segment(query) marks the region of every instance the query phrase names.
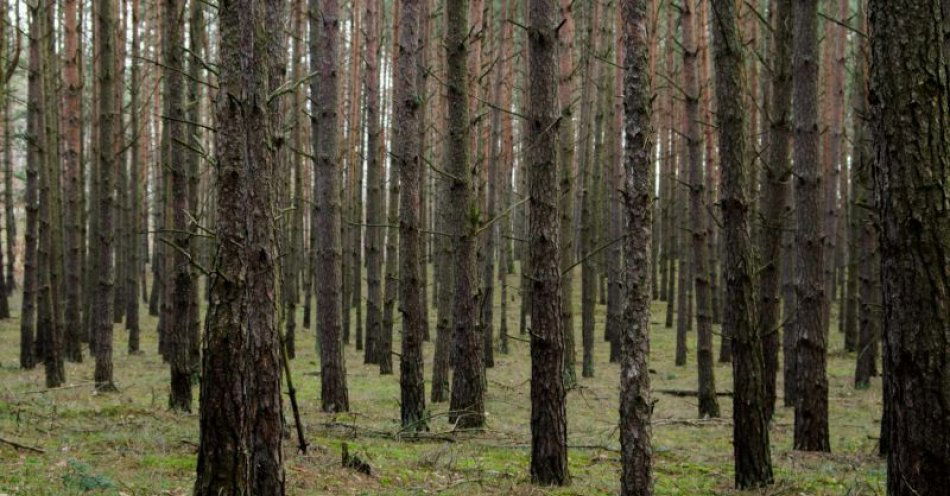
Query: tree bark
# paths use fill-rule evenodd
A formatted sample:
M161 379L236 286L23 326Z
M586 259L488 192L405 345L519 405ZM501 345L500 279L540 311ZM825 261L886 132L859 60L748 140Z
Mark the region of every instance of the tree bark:
M280 75L268 74L283 57L283 2L276 0L225 0L219 4L220 59L216 111L217 133L216 162L218 255L212 278L203 357L199 448L195 492L197 496L240 495L283 496L285 489L281 459L280 372L275 293L277 277L274 223L276 159L280 151L278 103L267 98L276 89L269 84Z
M184 2L180 0L166 0L163 13L164 74L163 78L167 117L163 126L168 128L169 152L166 167L171 176L170 186L172 191L170 197L171 231L161 234L166 244L172 244L168 277L168 308L170 312L166 318L169 345L171 374L169 404L173 410L190 411L192 398L191 391L191 379L189 313L191 293L195 290L191 276L189 247L190 237L188 230L189 201L185 151L183 71L184 36L182 30L184 23Z
M802 0L794 4L793 88L795 144L793 155L795 183L797 272L796 285L797 312L795 324L796 389L794 439L794 448L807 451L830 451L828 424L828 385L826 373L826 339L823 312L825 297L823 273L823 255L821 217L821 182L819 155L818 100L818 87L819 57L817 31L818 17L818 0Z
M531 314L531 420L532 442L530 474L533 482L542 485L566 485L569 481L567 450L566 397L563 377L564 337L560 292L561 272L559 247L557 142L558 122L556 101L558 69L556 56L557 38L556 4L554 0L530 0L527 6L529 86L527 90L528 126L526 136L529 149L528 180L528 266L532 297Z
M652 441L651 417L653 405L651 398L649 373L650 331L650 260L652 203L653 191L650 141L652 137L651 112L652 85L648 69L648 16L646 0L621 0L620 7L623 23L624 76L623 84L624 126L624 171L623 198L626 214L626 231L630 234L624 240L626 297L623 331L621 337L620 412L621 464L621 495L626 496L649 496L653 494Z
M3 98L2 106L4 130L3 142L4 180L4 207L6 250L6 266L5 276L6 280L4 288L8 296L12 293L16 286L15 271L16 257L14 248L16 244L17 228L14 212L13 188L12 121L10 114L11 98ZM16 50L20 51L19 43Z
M880 243L883 308L885 416L888 420L887 491L888 495L943 495L950 484L950 412L947 401L950 377L950 313L948 304L950 257L950 221L946 216L947 164L950 159L947 100L950 95L950 62L946 33L949 22L946 3L938 0L889 2L869 1L870 63L869 96L874 163L873 168L876 204L880 219Z
M454 246L454 291L452 303L454 354L457 358L452 383L450 410L450 421L462 428L481 428L484 424L484 365L482 357L482 340L476 324L475 288L475 237L478 225L469 164L470 136L468 84L469 80L467 63L468 53L468 0L447 0L445 8L446 22L445 46L447 70L448 139L446 157L446 171L452 176L448 191L449 197L448 208L451 213L450 229Z
M66 227L65 246L65 311L64 320L65 350L67 359L74 362L82 362L80 298L81 278L80 274L82 251L80 244L80 219L81 213L79 198L83 184L80 176L82 113L82 83L79 70L79 59L82 48L81 43L78 0L69 0L64 3L64 49L63 78L65 83L63 109L65 145L63 149L63 169L65 174L64 193L66 197L65 220Z
M365 94L367 137L367 211L366 254L367 288L366 329L364 348L364 363L378 363L377 344L382 332L382 298L383 294L382 277L383 260L382 253L385 229L383 225L384 196L383 192L384 176L383 163L380 159L379 138L380 134L379 99L379 62L380 58L378 16L379 2L367 1L364 23L366 48L365 55L366 65Z
M729 329L733 358L734 393L733 398L733 436L736 488L743 489L767 486L773 482L763 370L762 338L754 323L753 254L749 224L749 182L747 145L742 70L742 47L736 23L735 4L732 0L711 1L714 63L716 78L717 120L721 169L720 207L723 221L723 240L726 246L723 269L725 288L723 328Z
M772 0L770 13L772 29L771 71L764 72L770 84L768 151L768 157L763 163L763 181L760 191L759 203L763 221L760 252L763 265L757 281L758 299L758 333L763 342L765 400L766 416L771 420L776 400L781 308L780 285L784 272L790 268L783 266L782 239L785 226L788 186L791 170L790 156L791 132L790 125L791 103L791 55L792 33L791 24L792 4L791 0Z
M310 0L310 35L311 72L317 74L311 81L311 98L317 105L311 116L314 163L314 203L313 214L316 219L317 256L313 280L317 286L317 333L319 337L321 361L321 393L322 409L326 412L344 412L349 410L346 374L341 335L342 288L341 259L341 222L337 138L338 116L338 94L339 8L337 0Z
M683 42L683 75L686 118L685 136L689 169L689 215L691 224L690 247L690 258L695 300L697 336L698 398L700 418L718 417L720 412L715 392L712 323L710 312L709 270L707 266L706 241L707 232L706 221L704 177L699 129L699 91L696 60L698 51L695 40L695 29L693 21L694 0L686 0L682 3L680 20Z
M41 127L42 85L40 69L40 44L41 28L39 4L29 8L29 42L27 116L26 140L27 144L26 171L26 179L24 199L26 215L26 221L24 237L24 270L20 328L20 368L32 369L40 358L37 353L35 336L36 330L37 255L38 211L38 170L43 160Z
M132 244L128 251L129 258L124 262L128 264L127 294L125 313L125 321L128 334L128 350L131 355L140 352L139 301L139 278L141 263L141 253L142 239L148 237L142 235L139 220L141 216L140 206L143 189L141 183L140 170L143 152L148 136L140 120L141 105L140 98L140 85L144 82L140 74L140 39L141 0L132 0L132 44L130 97L132 140L130 186L130 209L128 222Z
M39 21L41 26L40 71L43 99L38 129L43 134L41 158L39 162L39 216L37 259L38 268L37 277L37 345L45 365L46 387L57 387L65 381L64 356L64 343L61 300L61 250L62 246L59 165L59 124L60 84L54 38L54 2L45 0L39 8Z
M399 276L401 312L403 318L400 363L401 419L404 430L426 430L424 376L422 351L423 325L426 315L420 289L423 284L420 275L420 251L421 172L422 166L419 129L424 114L421 90L418 85L419 58L420 0L401 0L399 38L395 56L393 100L394 120L400 123L393 128L393 160L400 177L402 189L400 197Z
M574 4L573 0L560 0L560 16L562 24L558 30L558 106L561 117L558 140L559 198L558 202L559 222L559 243L561 255L561 317L565 340L564 370L566 385L571 387L576 381L573 308L573 288L571 267L574 250L573 214L574 204L575 131L574 117L575 69L573 57L575 37L575 27L573 10Z
M99 46L99 79L98 106L99 110L98 155L98 205L95 248L97 282L95 289L91 332L95 338L95 368L94 379L98 391L114 391L112 353L113 337L112 292L114 288L112 256L114 236L114 194L113 181L116 167L114 142L115 136L115 93L117 89L115 78L115 39L113 35L116 28L114 5L111 0L97 0L98 18L96 40Z

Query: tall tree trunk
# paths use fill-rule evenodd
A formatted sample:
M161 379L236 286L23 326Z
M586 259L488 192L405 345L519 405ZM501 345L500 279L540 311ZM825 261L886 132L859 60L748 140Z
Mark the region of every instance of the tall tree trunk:
M686 117L685 138L687 142L687 158L689 166L689 216L691 220L690 255L695 301L697 332L697 356L699 417L719 417L719 410L715 388L712 324L710 308L709 270L707 266L706 241L707 229L706 225L705 196L699 117L700 94L697 78L697 57L698 51L695 40L695 29L693 19L694 0L685 0L681 6L681 24L683 43L683 75Z
M3 193L4 203L4 221L6 248L6 263L4 291L8 297L16 287L15 273L16 259L15 253L17 226L14 214L15 209L13 195L13 155L12 151L13 133L12 120L10 115L11 99L5 94L0 100L0 109L3 126L3 149L4 189ZM15 50L11 64L14 62L19 63L21 50L19 32L18 32L13 50ZM11 69L8 76L12 77L13 73Z
M276 164L280 151L278 99L268 100L283 72L274 75L275 61L284 59L283 2L275 0L227 0L219 4L220 54L217 112L217 235L219 239L216 267L212 277L201 389L200 439L195 494L200 496L249 494L272 496L284 495L284 477L281 461L280 372L275 293L277 277L274 221Z
M575 69L573 57L574 50L575 30L573 9L574 5L573 0L560 0L560 16L562 24L558 30L558 106L561 118L559 125L558 150L559 190L558 208L559 216L559 238L561 258L561 318L565 341L564 371L566 386L570 388L576 381L573 308L573 281L571 268L574 250L574 236L573 227L575 156L575 126L574 121Z
M128 244L126 224L128 201L128 167L126 154L124 94L125 82L125 57L127 22L127 1L117 2L116 19L116 30L113 35L115 39L115 78L117 91L112 95L115 100L114 107L117 112L114 125L115 137L113 143L115 162L113 217L114 234L113 261L114 266L112 299L113 303L111 308L113 323L120 323L124 315L125 279L128 266L123 262L127 255Z
M95 368L94 379L98 391L114 391L112 354L113 338L112 292L114 287L112 255L114 237L114 194L113 181L116 167L114 142L115 136L116 100L114 95L118 88L115 79L115 60L116 54L114 33L116 28L115 6L113 0L97 0L98 18L96 40L99 47L99 87L98 97L99 119L98 148L98 205L95 250L97 280L93 307L89 310L93 313L91 331L95 338Z
M185 151L185 121L183 85L184 17L184 2L180 0L166 0L163 12L164 73L163 78L167 117L163 125L168 128L169 152L166 167L171 175L171 231L162 234L164 243L172 245L169 281L167 327L169 342L171 380L169 402L170 408L183 411L191 411L191 380L189 314L191 293L195 291L191 275L189 247L188 218L191 208L189 201Z
M130 100L132 137L130 187L130 209L128 221L132 245L128 249L128 258L125 262L129 266L127 272L127 293L125 313L126 328L129 334L128 341L128 350L130 354L140 353L139 300L138 296L141 259L141 240L148 235L142 236L139 220L141 216L140 205L143 188L141 183L140 168L143 161L142 155L148 136L146 129L140 121L140 112L144 113L140 100L140 86L144 81L140 74L140 44L141 0L132 0L132 38Z
M608 158L605 164L607 171L605 178L608 185L607 242L611 244L608 250L606 268L608 283L605 335L610 347L609 358L610 363L620 362L621 354L621 338L623 330L623 293L625 284L623 269L623 246L622 239L625 214L623 210L622 197L623 172L622 168L623 146L619 137L622 131L623 111L623 99L619 94L623 87L623 70L618 69L614 71L612 85L609 89L611 112L607 136ZM612 41L617 47L614 54L617 67L622 68L624 62L622 13L617 9L615 32ZM662 219L663 208L654 206L654 211L661 214L660 219L654 218L654 228L657 221ZM655 256L658 251L654 248L651 253ZM656 40L655 31L651 37ZM651 82L655 73L651 72ZM651 51L651 60L655 57ZM655 269L652 274L657 275Z
M742 47L736 22L735 3L731 0L713 0L710 4L712 8L713 53L716 78L717 120L722 177L720 206L723 222L723 240L726 246L723 270L725 285L723 328L728 329L734 354L733 435L736 487L742 489L766 486L774 482L769 449L768 419L766 413L761 336L754 324L753 256L748 216L749 206L749 183L746 129L742 77Z
M400 183L396 161L390 161L388 202L387 203L385 257L385 287L383 297L383 304L382 327L377 346L377 361L380 367L380 373L384 375L393 374L392 362L393 348L394 310L398 293L399 277L398 228L394 227L399 224Z
M839 184L843 118L844 89L843 80L844 66L839 63L839 50L842 54L845 40L843 27L835 23L826 20L824 24L823 57L822 63L825 70L825 101L822 106L827 112L827 128L822 137L824 141L821 156L823 175L822 185L824 197L823 202L824 213L822 237L823 249L824 306L823 327L826 334L829 330L831 311L836 295L836 269L835 264L838 241L839 205ZM836 11L836 0L827 0L825 8L829 13ZM843 21L846 16L840 17Z
M300 284L302 279L307 279L307 259L304 249L304 220L305 204L303 196L304 187L303 174L304 121L303 116L304 88L297 88L293 93L291 102L292 116L289 125L293 126L289 156L291 166L289 172L292 176L293 199L291 206L293 210L290 216L289 258L285 263L291 266L283 272L287 283L284 289L284 297L286 326L284 332L283 348L289 360L296 357L297 306L300 300ZM290 4L291 12L292 31L291 81L300 81L303 76L303 62L306 39L303 22L305 5L303 0L295 0ZM361 269L357 265L356 272Z
M41 28L39 3L29 9L29 42L27 117L26 141L27 145L25 194L24 199L26 215L26 221L24 237L23 288L20 322L20 368L31 369L36 365L38 359L35 339L37 278L38 187L38 172L42 159L41 113L42 109L42 85L40 69L40 44Z
M343 412L349 409L345 367L341 336L341 313L342 309L341 290L342 281L341 266L340 191L338 187L338 150L337 145L338 101L339 9L337 0L310 0L310 35L311 72L317 74L311 81L311 98L317 105L311 116L314 163L314 209L316 236L318 242L314 281L317 285L317 333L319 337L321 360L321 391L322 409L327 412Z
M6 241L6 268L5 275L6 279L4 289L8 296L12 293L16 286L15 270L16 262L16 254L15 250L17 231L16 220L14 214L13 185L12 122L10 115L10 98L4 98L2 104L2 117L4 125L3 147L4 175L4 210Z
M575 218L580 220L573 225L572 236L579 242L563 253L575 266L575 259L579 261L581 266L581 313L582 347L587 345L587 336L593 336L593 314L596 301L596 274L592 259L586 255L594 243L594 225L592 199L593 177L596 164L592 157L592 152L596 139L594 128L594 114L597 97L594 86L600 83L598 75L601 64L594 58L598 55L595 28L600 18L600 0L593 0L585 3L581 17L583 36L580 63L581 84L580 105L580 116L577 140L575 146L579 148L575 172L579 177L579 183L575 189L563 193L576 196L574 208ZM582 375L586 377L593 375L592 363L588 363L587 348L583 348ZM565 333L569 335L569 347L574 348L574 326L565 329ZM568 301L564 304L573 304Z
M771 420L776 400L776 385L778 369L779 335L781 308L780 285L784 272L790 268L783 266L782 239L785 228L787 195L791 168L790 158L791 68L791 46L792 42L791 15L792 4L790 0L771 0L772 51L770 57L772 70L765 73L770 85L768 151L769 155L763 163L763 182L761 186L759 199L763 222L760 252L763 265L757 281L758 299L758 332L763 342L764 374L766 416Z
M877 293L879 289L877 268L880 264L877 248L877 229L871 209L873 205L871 186L873 159L868 124L868 38L859 38L856 47L852 89L853 126L854 132L852 158L853 203L852 226L852 264L849 270L849 283L856 292L852 306L854 314L848 333L853 333L857 355L854 381L857 388L869 387L871 377L876 374L876 365L879 333L878 324L879 317ZM867 33L867 20L863 2L859 2L857 15L858 29Z
M185 142L197 149L209 148L202 144L202 129L201 125L203 108L202 87L200 83L204 78L202 58L205 54L206 39L204 15L204 4L199 1L189 2L189 49L186 104L187 112L185 119L189 121L185 131ZM198 223L205 221L204 212L200 207L199 198L200 174L198 169L202 159L201 154L185 149L188 204L190 210L187 222L188 243L186 247L192 260L201 260L201 255L198 235ZM188 268L191 281L191 290L188 296L188 310L187 331L190 358L189 363L194 378L199 373L200 355L200 341L199 275L193 262ZM280 77L283 77L283 67L285 63L285 56L275 60L279 62Z
M364 108L362 104L362 39L358 35L361 28L361 3L357 0L352 3L352 27L350 71L350 97L348 145L348 161L352 184L350 212L349 217L352 223L350 227L351 273L343 276L350 278L350 291L351 301L349 305L356 308L355 329L355 344L357 350L363 350L363 298L362 294L363 268L364 213L363 204L363 154L359 152L363 143L362 118ZM304 103L301 99L297 105L298 113L302 112ZM345 335L344 343L349 344L348 331ZM303 77L302 67L295 78ZM295 55L295 64L299 63L300 57Z
M400 199L399 278L402 321L402 345L400 359L400 389L401 421L404 429L421 430L426 429L424 379L422 347L423 325L426 316L420 288L424 283L420 277L420 251L421 172L422 166L419 128L425 111L420 104L422 97L418 74L420 58L419 36L421 7L420 0L401 0L399 38L395 56L393 101L394 119L400 124L393 127L393 155L394 165L399 173L402 189Z
M437 320L436 325L436 340L433 358L432 385L430 398L433 403L448 401L450 392L450 382L449 371L454 341L452 333L454 328L452 302L454 284L454 244L449 236L437 236L435 246L436 250L435 257L437 278L436 291ZM434 213L434 222L435 230L446 234L450 233L450 225L452 213L448 205L450 181L444 174L437 174L435 178L436 202L437 206ZM445 119L449 101L447 92L439 91L439 111L435 113L437 120ZM441 155L443 164L448 165L447 157L454 144L446 139ZM447 20L443 10L439 32L440 36L444 38ZM446 66L446 53L442 50L439 58L440 74Z
M784 407L794 407L797 395L796 372L797 359L795 353L797 334L797 303L795 289L795 273L793 269L797 269L797 255L795 247L795 240L797 225L794 215L795 211L794 180L790 180L786 186L786 218L791 225L783 231L781 253L783 266L781 288L783 305L782 310L782 327L783 385Z
M482 238L484 257L481 268L482 280L482 287L480 319L483 330L483 348L486 367L494 367L494 300L496 257L498 249L498 238L501 224L497 218L498 212L499 189L503 187L500 162L501 152L501 108L494 107L489 110L490 116L488 130L488 159L484 168L484 197L483 202L485 206L484 222L489 223L481 229L485 229ZM491 83L490 99L500 104L502 99L502 82L507 61L502 54L505 49L502 28L495 29L496 14L493 2L489 2L487 8L491 14L485 28L493 35L493 58L497 61Z
M447 75L448 138L446 158L447 172L453 176L448 189L451 220L449 226L454 246L453 336L455 361L455 371L453 375L450 408L450 421L463 428L480 428L484 423L484 394L485 384L481 340L476 322L475 291L475 238L478 224L469 165L470 136L468 83L468 0L446 0L445 13L447 17L445 40Z
M79 198L83 184L80 176L82 113L82 83L79 70L79 58L81 50L79 15L79 0L70 0L64 3L64 44L63 76L65 85L63 110L65 144L63 149L64 193L66 197L65 220L66 233L65 240L65 311L64 320L65 350L67 359L76 362L82 362L81 333L80 291L81 285L80 262L82 255L82 248L80 244L80 215Z
M652 147L651 100L653 91L648 69L648 16L646 0L621 0L620 7L623 23L624 79L623 89L624 115L624 185L623 197L626 214L626 232L638 234L626 237L624 242L626 298L621 346L620 403L621 470L621 495L626 496L649 496L653 494L652 441L651 417L653 405L651 398L649 369L650 337L650 246L653 187L650 151Z
M64 341L62 320L61 291L62 246L59 165L59 92L60 84L56 51L54 19L55 2L44 0L40 10L41 35L40 74L42 79L43 103L40 130L43 134L42 158L39 163L39 208L38 247L37 338L44 362L47 387L58 387L65 381L64 354Z
M935 0L890 2L870 1L868 6L871 40L869 94L874 164L875 194L880 221L881 278L884 298L883 310L885 409L888 420L887 486L889 495L943 495L950 486L950 414L947 396L950 380L950 312L948 308L948 274L950 246L950 223L946 215L947 174L946 165L950 159L950 135L947 130L947 100L950 95L950 56L945 35L949 20L945 2Z
M819 57L817 31L818 17L818 0L802 0L794 4L793 87L795 144L793 153L797 226L796 237L797 262L795 338L794 342L796 394L795 401L794 445L796 449L811 451L829 451L828 412L828 385L826 373L826 340L823 316L824 294L822 241L821 236L821 184L819 154L818 103L818 67Z
M684 239L678 238L677 262L676 273L677 277L676 316L676 335L675 366L685 366L688 352L687 335L692 329L692 289L694 285L689 283L691 279L690 252ZM685 231L685 225L689 219L689 205L687 196L688 192L683 184L687 175L688 141L681 135L681 131L674 130L679 137L675 142L678 149L677 172L677 186L674 190L675 198L675 207L678 211L677 220L674 229ZM684 117L685 113L682 104L677 113L679 129L685 129L686 125Z
M663 127L659 135L666 144L665 168L667 177L666 200L668 213L667 226L665 230L667 253L667 266L665 287L667 304L665 319L665 328L672 328L674 323L674 310L679 300L677 291L682 285L678 283L677 274L677 261L679 257L678 237L679 229L679 219L677 195L677 163L676 136L674 128L677 109L674 90L668 85L663 85L666 103ZM674 51L673 47L676 43L676 31L673 4L666 4L666 13L667 39L665 44L666 78L670 81L675 80ZM682 350L684 359L686 350Z
M383 189L385 177L384 163L381 159L380 135L379 88L380 34L378 9L381 3L367 0L364 26L366 49L365 55L366 65L365 94L367 137L367 209L366 220L367 224L366 237L367 302L364 353L364 363L378 363L377 345L382 332L383 293L382 278L383 261L382 253L385 230L383 216L385 201Z
M562 323L560 283L561 279L557 204L558 192L557 143L558 121L556 100L558 67L556 56L557 42L556 0L530 0L527 8L528 42L528 65L530 85L527 89L528 126L526 136L531 158L528 167L528 253L532 301L531 310L531 423L532 441L530 473L533 482L543 485L566 485L569 481L567 450L566 399L563 374L564 342Z

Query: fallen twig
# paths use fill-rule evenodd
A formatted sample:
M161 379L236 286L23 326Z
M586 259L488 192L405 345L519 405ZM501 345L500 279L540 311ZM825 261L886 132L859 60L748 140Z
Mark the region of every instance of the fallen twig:
M692 390L670 389L656 389L655 392L680 397L695 397L699 395L698 391ZM717 391L715 396L725 396L730 397L734 394L730 391Z
M8 439L0 438L0 442L11 446L17 449L38 453L42 454L46 452L44 449L27 445L22 444Z

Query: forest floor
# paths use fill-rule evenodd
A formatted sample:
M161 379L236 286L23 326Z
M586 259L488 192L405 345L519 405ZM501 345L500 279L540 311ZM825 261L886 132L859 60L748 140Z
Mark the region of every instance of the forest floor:
M495 366L488 371L487 428L479 433L453 433L445 415L448 404L428 404L432 417L428 440L399 439L398 359L394 360L397 375L380 377L377 367L363 365L362 354L351 345L345 348L351 413L338 415L321 414L313 330L297 330L298 357L291 363L310 448L306 455L297 453L295 434L283 442L288 495L403 495L418 494L579 495L616 494L619 486L618 365L608 363L608 345L602 340L604 308L598 304L595 378L580 378L580 333L577 329L579 385L568 393L569 459L572 485L560 489L532 487L528 472L530 447L529 352L526 341L511 339L510 355L495 354ZM19 329L19 298L10 299L15 318L0 322L0 438L37 448L37 452L0 443L0 495L190 495L195 471L199 416L167 410L169 371L156 352L155 318L143 311L142 355L128 356L124 326L116 325L115 379L120 392L98 396L92 388L93 361L88 355L82 364L66 364L67 386L46 391L42 366L28 372L18 369ZM852 386L854 354L845 353L836 323L832 324L829 359L831 455L792 451L793 411L779 406L770 434L777 483L769 489L744 493L733 490L731 397L719 397L722 419L698 419L696 398L655 393L654 432L656 495L883 495L886 470L876 454L882 388L878 378L867 391ZM651 369L653 389L696 389L695 334L690 333L690 356L686 367L674 367L675 330L663 326L664 302L653 304ZM340 466L342 443L373 467L370 476ZM715 371L718 391L731 391L731 365L717 362ZM517 300L509 304L509 330L518 333ZM427 396L433 343L425 343ZM519 277L508 278L515 298Z

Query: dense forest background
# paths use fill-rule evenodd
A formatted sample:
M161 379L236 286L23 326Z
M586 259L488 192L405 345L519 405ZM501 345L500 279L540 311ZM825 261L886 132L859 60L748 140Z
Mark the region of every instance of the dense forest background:
M950 486L950 238L946 168L950 158L950 14L939 0L7 0L0 4L0 196L3 206L0 269L0 491L15 494L607 494L785 494L939 495Z

